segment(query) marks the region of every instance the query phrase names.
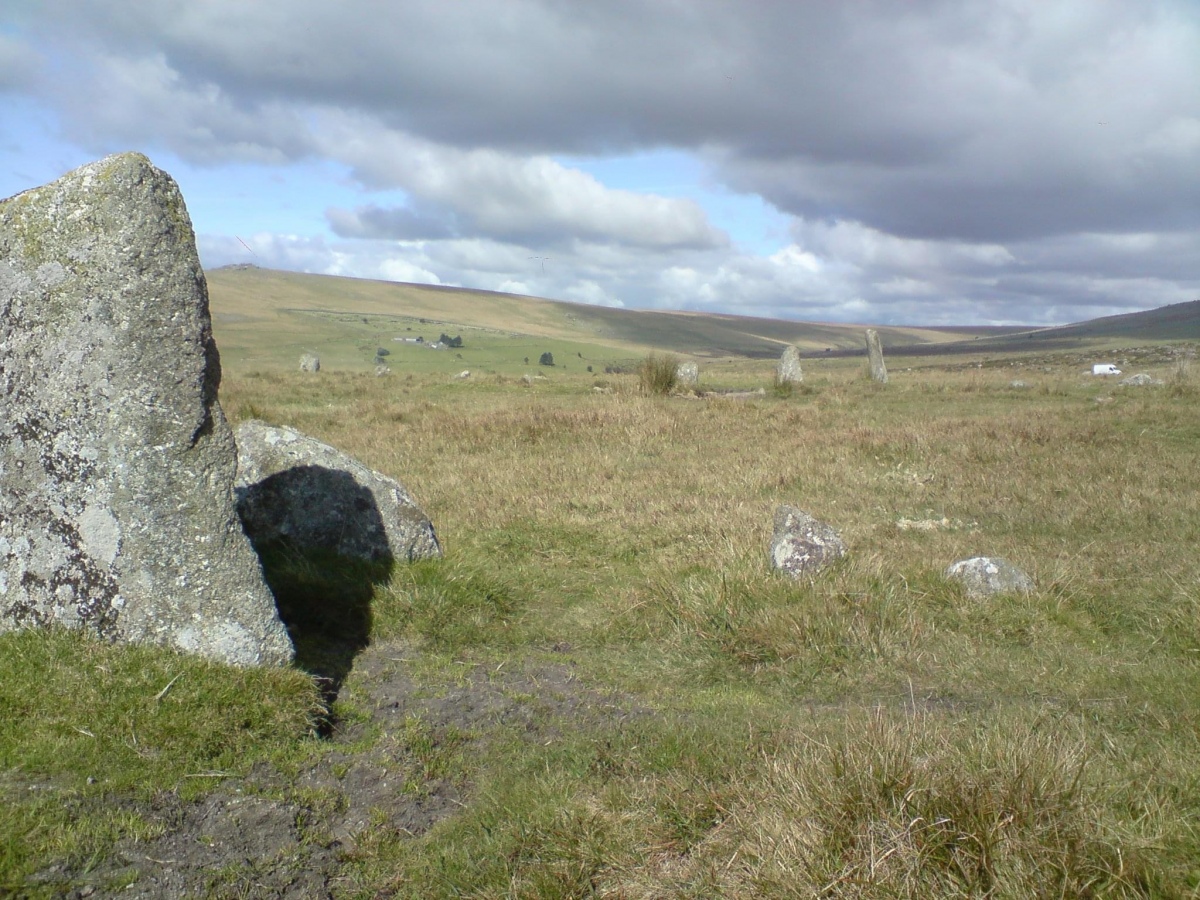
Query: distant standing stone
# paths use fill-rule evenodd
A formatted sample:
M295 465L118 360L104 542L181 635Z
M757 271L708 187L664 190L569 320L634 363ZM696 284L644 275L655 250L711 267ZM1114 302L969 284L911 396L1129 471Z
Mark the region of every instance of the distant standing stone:
M883 384L888 383L888 377L883 355L881 342L877 331L873 329L867 329L865 334L870 370L870 376L873 381Z
M676 381L679 386L684 387L694 387L698 382L698 364L694 362L682 362L677 366L676 373Z
M1014 593L1030 593L1034 588L1034 582L1027 574L1013 564L1002 558L976 557L959 561L948 567L944 573L946 578L960 582L963 586L968 596L974 599L984 599L996 595Z
M788 345L783 352L777 366L777 383L782 384L797 384L803 382L804 377L801 364L801 358L799 348L794 345Z
M217 400L221 366L211 330L207 291L188 214L176 183L141 154L125 153L83 166L53 183L0 202L0 630L51 625L81 627L114 641L158 643L237 665L287 664L293 651L258 562L235 513L232 494L236 460L233 436Z
M236 493L238 509L245 530L257 548L281 540L300 550L327 550L346 557L372 561L406 562L427 558L440 558L442 554L432 523L403 485L393 479L372 470L338 450L290 428L270 426L257 420L240 424L236 432L238 455Z
M321 366L319 357L315 354L305 354L300 357L299 366L300 371L315 373L320 371Z
M789 505L781 505L775 513L773 534L770 549L771 567L795 578L814 576L836 560L846 555L848 549L840 536L832 527L814 518L807 513Z

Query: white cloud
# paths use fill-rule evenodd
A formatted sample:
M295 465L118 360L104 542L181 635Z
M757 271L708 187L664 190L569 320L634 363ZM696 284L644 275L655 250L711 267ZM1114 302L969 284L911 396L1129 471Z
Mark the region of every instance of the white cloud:
M608 188L590 175L544 156L521 157L490 149L464 150L437 144L332 113L325 118L321 141L325 153L351 165L360 181L375 188L401 188L422 204L418 210L364 207L352 213L344 210L330 211L333 227L346 236L405 237L415 225L436 232L453 221L464 235L485 235L497 238L559 243L566 240L608 241L651 248L709 247L727 243L728 238L710 224L704 211L696 202Z
M58 86L67 134L101 153L142 145L152 133L160 139L164 147L185 158L213 164L232 160L280 164L307 154L310 148L307 127L300 112L280 103L245 105L216 83L188 81L159 53L131 58L103 53L71 63L78 80Z

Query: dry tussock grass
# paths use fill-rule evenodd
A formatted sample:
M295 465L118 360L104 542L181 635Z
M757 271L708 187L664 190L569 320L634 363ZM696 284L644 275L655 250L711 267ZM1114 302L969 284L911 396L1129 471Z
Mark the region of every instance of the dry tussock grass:
M1153 838L1186 847L1197 723L1200 573L1190 547L1200 534L1200 491L1193 457L1199 413L1164 390L1095 403L1096 385L1063 377L1019 393L985 370L896 379L885 391L852 378L810 377L811 393L733 403L640 394L635 376L613 376L611 393L593 393L584 379L525 386L334 376L316 384L296 376L245 379L222 390L233 418L253 413L306 430L404 482L430 511L455 565L494 570L511 589L502 614L454 597L427 602L423 615L453 619L456 602L477 625L470 645L568 642L581 649L579 669L668 706L744 701L785 722L808 703L812 726L784 749L734 763L728 778L681 784L679 771L632 769L578 794L585 807L545 831L543 850L603 896L1120 896L1153 893ZM764 559L773 510L780 501L799 505L841 530L852 556L813 584L794 584L771 575ZM1039 591L991 605L970 601L939 577L950 561L978 554L1006 556L1036 574ZM944 520L964 527L900 529L899 520ZM397 581L389 604L413 609L413 591ZM670 811L670 798L689 798L691 812ZM865 717L853 711L876 704L892 710ZM1076 716L1046 719L1048 708Z

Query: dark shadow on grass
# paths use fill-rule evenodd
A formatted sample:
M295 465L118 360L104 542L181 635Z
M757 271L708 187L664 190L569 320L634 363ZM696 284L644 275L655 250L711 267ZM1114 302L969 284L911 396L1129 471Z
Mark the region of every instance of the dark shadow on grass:
M371 603L377 586L389 582L395 564L379 509L370 491L356 482L349 473L318 466L297 466L238 490L238 509L245 530L261 560L266 580L274 595L279 615L288 631L296 651L296 665L317 679L329 711L358 654L369 644L372 627ZM328 734L335 726L331 711L321 730Z

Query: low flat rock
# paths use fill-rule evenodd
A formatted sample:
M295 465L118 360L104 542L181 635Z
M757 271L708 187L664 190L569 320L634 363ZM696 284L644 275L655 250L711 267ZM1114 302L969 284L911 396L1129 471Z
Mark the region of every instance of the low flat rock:
M847 553L847 547L838 533L830 526L814 518L807 513L789 505L781 505L775 513L773 533L770 550L771 567L795 578L812 577Z
M206 285L186 208L176 183L141 154L125 153L83 166L52 183L0 202L0 630L51 625L85 628L111 641L159 643L233 664L287 664L293 652L259 563L238 521L232 497L236 460L233 436L217 400L221 366L212 334Z
M259 421L247 421L237 428L238 465L236 487L238 510L246 532L257 547L282 541L300 550L323 550L366 561L399 562L441 557L442 552L431 521L401 483L372 470L338 450L291 428L271 426Z
M1162 385L1163 381L1155 378L1145 373L1138 373L1123 379L1119 382L1119 386L1133 386Z
M983 599L1004 594L1033 592L1035 586L1032 578L1019 568L1010 562L1001 558L983 557L975 557L956 562L947 568L944 574L946 578L959 582L963 585L967 595L973 599Z

